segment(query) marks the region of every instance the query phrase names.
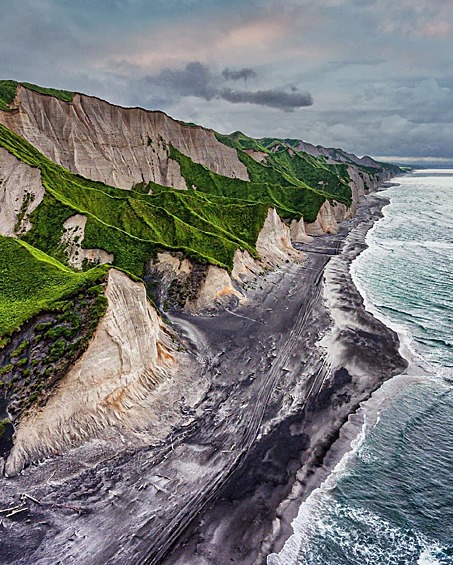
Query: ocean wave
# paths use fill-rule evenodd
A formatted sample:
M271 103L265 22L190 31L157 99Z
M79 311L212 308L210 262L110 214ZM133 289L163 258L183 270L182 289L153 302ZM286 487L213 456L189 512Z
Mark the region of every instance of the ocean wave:
M365 509L339 501L329 495L311 507L311 516L300 532L299 543L293 545L278 555L269 556L267 565L326 565L337 564L358 565L395 564L446 565L451 562L448 553L448 548L417 531L397 526L375 513Z
M351 265L350 270L353 281L356 287L359 291L364 301L365 308L376 318L397 333L401 344L399 352L406 360L416 367L420 367L423 372L431 373L432 369L426 360L417 349L414 345L415 341L411 332L407 326L384 314L374 303L369 295L369 293L362 283L360 275L358 273L360 259L363 255L362 253Z
M432 241L428 240L422 241L401 237L397 239L391 238L384 239L382 238L372 240L370 247L374 246L378 248L382 248L386 250L407 250L407 248L438 252L453 251L453 241Z

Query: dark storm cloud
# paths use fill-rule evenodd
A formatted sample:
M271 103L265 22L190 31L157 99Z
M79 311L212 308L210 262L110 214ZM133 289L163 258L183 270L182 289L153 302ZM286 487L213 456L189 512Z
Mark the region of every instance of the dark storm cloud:
M177 70L166 68L161 70L159 74L154 76L150 75L144 78L143 83L151 94L150 101L157 100L161 101L166 99L171 102L184 97L195 97L210 101L215 98L223 100L232 104L238 104L245 103L288 111L292 111L299 108L313 105L313 97L307 92L298 91L294 86L290 88L290 92L280 89L250 90L243 90L232 89L224 86L225 81L232 80L249 79L258 75L252 68L243 68L238 70L224 69L221 74L215 73L207 66L199 62L190 62L183 70Z
M281 90L259 90L254 92L246 91L236 91L229 89L224 89L220 92L222 98L233 104L244 103L256 104L273 108L281 109L287 111L292 111L298 108L305 107L313 105L313 97L307 92L303 92L293 91L289 93Z
M198 62L193 62L186 65L183 70L175 70L167 68L162 69L157 76L149 76L144 79L149 86L156 86L167 92L169 96L175 95L184 97L187 96L192 96L205 99L210 101L216 95L217 91L211 71L208 67Z
M240 80L245 80L256 77L257 73L253 69L249 68L243 68L239 70L235 71L236 70L230 70L229 68L225 68L222 73L222 76L227 80L231 80L235 81Z

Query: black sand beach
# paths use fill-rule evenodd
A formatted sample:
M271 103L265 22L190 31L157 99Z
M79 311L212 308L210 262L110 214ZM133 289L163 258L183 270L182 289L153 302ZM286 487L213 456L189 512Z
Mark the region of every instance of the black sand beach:
M43 504L28 499L29 514L1 537L2 563L96 563L241 564L262 563L270 552L278 550L291 532L290 524L301 502L319 483L326 472L323 462L349 415L387 379L405 369L396 334L368 313L348 271L352 261L365 247L365 234L379 216L386 201L371 194L364 199L354 219L343 223L339 235L326 235L299 247L307 256L302 264L288 264L256 281L255 288L248 291L249 304L210 317L173 315L175 329L186 336L186 346L191 349L211 386L199 405L183 407L183 425L165 443L138 448L126 445L118 454L86 446L83 457L91 463L82 466L77 460L77 451L26 471L23 475L5 482L0 497L0 506L13 505L24 491Z

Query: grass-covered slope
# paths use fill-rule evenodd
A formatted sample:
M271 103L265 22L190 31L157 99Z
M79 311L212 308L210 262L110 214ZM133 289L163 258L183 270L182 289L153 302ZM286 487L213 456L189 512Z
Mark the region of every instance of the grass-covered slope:
M252 255L256 255L254 245L267 213L267 202L238 201L224 196L219 203L214 194L211 201L209 195L195 190L184 191L153 185L154 194L147 195L137 191L128 191L111 187L82 178L53 163L22 138L0 124L0 145L31 166L39 167L46 194L43 201L30 217L33 227L23 238L31 244L64 262L65 257L60 245L64 220L78 212L88 217L83 245L88 248L101 248L115 255L115 265L138 276L142 274L144 263L160 249L180 251L200 261L232 268L235 249L240 248L248 250Z
M155 184L129 191L107 186L72 173L51 161L20 136L0 125L0 145L29 165L39 168L46 193L43 201L30 217L33 227L23 238L32 245L63 262L67 258L61 246L64 221L77 212L87 216L83 246L87 248L100 248L114 255L114 265L141 277L145 262L160 250L180 251L196 260L232 269L235 249L241 248L256 256L255 244L269 207L275 207L283 218L314 221L323 202L327 197L350 205L351 195L346 169L342 166L330 167L307 156L291 155L287 152L270 153L266 163L259 163L240 149L241 143L233 138L228 142L237 147L239 157L247 167L251 182L221 176L193 161L170 145L168 156L178 162L190 190L180 191ZM256 151L260 146L253 141Z
M239 157L247 167L250 176L251 182L223 177L214 173L202 165L195 163L171 146L169 155L180 164L182 174L189 185L209 195L266 204L275 207L281 216L286 219L300 219L301 217L310 222L314 221L323 202L328 198L333 198L350 205L350 189L349 196L334 196L333 194L319 188L313 188L295 177L292 178L276 168L258 163L251 157L245 153L239 152Z
M142 276L145 262L161 250L180 251L198 261L232 269L235 250L240 248L257 257L255 244L269 207L276 208L281 217L288 220L304 218L308 223L314 221L324 201L328 199L351 205L351 187L346 164L328 165L323 157L317 158L297 150L283 140L256 140L237 132L229 136L216 135L221 142L235 149L248 171L250 181L224 177L195 162L169 144L168 157L178 162L189 190L181 191L151 183L129 191L105 185L74 174L51 161L20 136L0 124L0 145L26 164L40 169L42 182L46 192L43 201L30 216L32 227L22 238L23 242L2 241L2 271L0 336L8 333L27 319L85 283L85 277L96 277L105 272L105 267L85 273L76 273L64 266L67 256L61 244L65 221L74 214L84 214L87 218L83 247L102 249L114 255L114 265L136 276ZM8 111L19 85L67 101L73 100L74 93L13 81L0 81L0 108ZM32 265L26 270L5 267L16 248L25 265ZM21 293L22 284L30 289L29 297Z
M229 135L217 135L218 139L224 143L238 150L240 159L247 165L252 182L268 182L272 184L282 185L301 186L326 198L332 198L347 205L351 204L351 190L349 184L350 180L346 165L342 164L334 165L327 165L324 159L314 157L306 153L296 151L280 140L275 139L259 140L251 138L239 132ZM263 162L257 163L246 151L256 152L264 156ZM313 221L307 217L306 221Z
M0 80L0 110L8 110L15 97L17 88L20 85L38 93L53 96L67 102L73 101L74 93L69 91L43 87L25 82L19 82L12 80Z
M25 242L11 238L0 236L0 337L4 337L17 329L26 321L42 311L54 308L57 303L66 301L73 295L101 282L106 274L107 270L106 266L99 266L86 272L74 272L43 252L29 245Z
M107 307L103 285L108 269L105 265L95 267L86 272L74 272L43 252L17 239L0 236L0 418L5 424L6 437L0 432L0 456L6 456L12 446L10 417L14 423L37 401L44 401L58 382L87 347Z

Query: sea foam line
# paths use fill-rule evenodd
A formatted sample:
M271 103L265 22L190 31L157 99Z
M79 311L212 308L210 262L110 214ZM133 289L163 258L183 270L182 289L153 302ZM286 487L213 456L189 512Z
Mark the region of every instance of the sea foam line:
M309 537L313 532L311 526L313 522L312 517L317 514L316 510L323 497L328 492L333 490L339 478L347 469L351 461L366 438L367 430L367 423L366 414L363 414L363 422L357 434L350 444L350 449L343 456L323 483L312 492L302 504L296 517L291 524L294 533L288 539L280 553L276 554L270 554L267 559L267 565L295 565L297 562L297 557L300 552L303 545L309 543Z

